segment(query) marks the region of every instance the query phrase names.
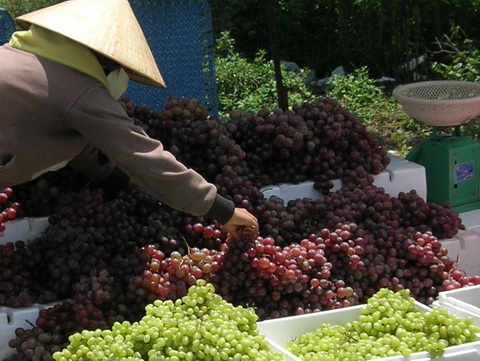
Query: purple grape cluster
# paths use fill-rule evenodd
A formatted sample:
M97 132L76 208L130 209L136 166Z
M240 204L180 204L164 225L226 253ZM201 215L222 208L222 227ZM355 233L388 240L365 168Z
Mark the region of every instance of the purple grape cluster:
M220 194L231 198L240 206L248 208L262 198L259 190L262 186L279 183L297 183L310 179L316 182L316 188L326 194L332 188L334 179L340 179L345 183L362 184L372 180L367 176L379 174L391 162L385 150L379 146L378 140L369 132L359 119L351 114L334 99L322 98L315 102L295 106L292 111L262 109L257 114L241 111L230 111L229 119L221 120L205 116L206 109L195 99L170 97L162 111L145 115L145 108L131 113L136 122L143 125L149 135L159 140L181 161L199 172L217 185Z
M331 180L338 179L359 185L369 175L376 175L386 168L390 161L385 150L379 146L378 140L368 131L360 119L351 114L334 99L323 98L313 102L295 106L290 112L277 109L271 112L267 109L262 109L255 115L250 113L235 111L230 113L230 119L226 125L233 138L245 152L248 166L256 171L265 184L290 183L298 183L305 180L315 180L320 190L327 192L332 187Z
M10 242L0 245L0 305L16 308L30 306L35 302L49 302L57 300L56 295L52 292L47 290L35 281L35 270L30 267L31 264L30 251L26 243L20 240L14 243Z
M87 185L87 179L80 173L75 171L69 166L54 172L48 172L43 174L39 177L31 181L12 187L13 193L11 199L21 205L16 218L27 217L47 217L58 212L59 204L59 199L61 195L74 191L78 191Z

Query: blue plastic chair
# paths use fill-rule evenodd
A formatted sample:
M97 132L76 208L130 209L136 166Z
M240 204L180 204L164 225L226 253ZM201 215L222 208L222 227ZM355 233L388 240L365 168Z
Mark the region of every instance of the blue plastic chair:
M130 0L133 9L146 37L168 89L158 89L131 82L125 95L129 96L136 104L149 106L154 112L163 109L168 96L196 98L209 109L211 115L218 116L217 92L214 65L214 46L210 6L206 0Z
M10 14L5 9L1 8L0 9L0 45L2 45L10 40L11 36L15 30L15 25L13 20Z

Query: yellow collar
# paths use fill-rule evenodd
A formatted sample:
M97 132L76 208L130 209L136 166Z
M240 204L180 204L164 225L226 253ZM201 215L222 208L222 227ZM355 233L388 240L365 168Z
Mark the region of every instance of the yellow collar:
M9 45L15 48L32 53L72 68L84 73L98 80L109 90L109 86L104 72L99 62L91 50L84 46L70 39L59 34L37 26L32 25L28 31L16 31L12 36Z

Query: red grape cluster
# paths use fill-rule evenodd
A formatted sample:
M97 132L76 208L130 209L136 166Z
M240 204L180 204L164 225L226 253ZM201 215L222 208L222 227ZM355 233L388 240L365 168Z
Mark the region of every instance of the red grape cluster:
M133 321L141 317L149 300L138 281L145 269L149 257L140 250L144 244L153 244L157 239L163 241L163 231L167 232L170 227L163 227L158 211L167 216L171 214L161 209L159 203L139 189L132 189L116 199L105 200L101 189L84 189L77 193L61 194L59 201L59 212L50 218L50 224L42 236L26 244L22 242L0 246L2 251L0 275L16 274L0 283L0 287L11 291L6 299L0 301L12 307L29 306L33 303L67 299L71 301L41 311L32 330L20 330L10 345L28 359L48 361L58 345L65 347L68 336L72 333L84 329L92 330L109 328L114 322L128 319ZM37 347L42 348L42 358L37 358ZM51 335L53 331L57 338L46 338L45 334ZM174 249L178 248L176 243L167 245ZM169 248L163 244L165 250Z
M347 183L362 184L372 180L367 176L380 173L388 165L390 160L375 138L360 121L332 99L324 99L294 107L293 111L274 110L262 109L256 114L240 111L233 111L225 123L214 118L205 116L206 109L195 99L191 99L170 97L162 111L146 116L144 107L139 111L130 111L136 122L142 124L150 136L159 140L181 161L199 172L217 185L220 194L233 199L237 205L250 209L250 207L263 198L259 190L264 185L288 182L295 183L309 179L314 180L318 189L326 193L331 189L333 179L340 179Z
M256 177L256 173L251 171L247 163L245 150L231 136L231 126L225 124L214 118L207 117L208 112L204 106L195 99L191 99L170 97L165 105L165 109L160 112L151 114L152 118L146 132L153 138L160 140L168 151L175 155L181 162L196 170L208 180L216 184L219 194L231 199L239 206L250 208L252 201L263 198L260 190L262 183Z
M15 331L15 337L9 341L9 346L17 351L17 355L21 355L25 360L40 361L53 361L52 354L63 349L69 344L68 337L72 334L86 329L91 330L111 328L114 322L121 322L125 319L109 311L107 316L87 298L83 299L75 302L71 301L58 303L52 306L41 309L35 322L31 329L17 328ZM15 360L16 354L10 359Z
M144 252L150 257L145 270L142 275L142 285L150 295L154 295L154 299L158 299L165 300L170 299L174 300L185 296L189 287L195 284L197 280L202 279L212 282L216 279L219 271L223 264L226 251L218 251L213 249L196 247L190 248L187 254L182 256L178 251L172 252L168 257L160 250L153 245L149 245L144 248Z
M208 110L197 99L191 99L170 97L165 104L165 109L160 112L151 114L152 118L147 131L151 137L160 140L166 149L176 156L179 160L195 169L211 180L221 171L221 165L233 142L225 136L225 130L222 124L213 118L207 118Z
M272 237L261 237L249 242L237 242L227 239L228 248L223 266L218 274L216 287L222 296L231 302L246 305L255 305L258 314L263 318L272 318L349 306L360 302L364 302L380 288L389 287L395 290L410 289L413 298L430 305L441 290L462 287L468 285L479 284L478 277L468 277L459 273L454 262L448 256L448 252L431 233L416 232L412 229L405 230L412 233L410 237L404 230L380 230L376 239L353 223L338 224L334 231L324 228L297 243L293 243L282 247L277 245Z
M7 222L16 218L18 213L20 209L20 203L11 200L12 198L13 192L12 188L5 188L0 194L0 205L3 209L0 214L0 232L5 231Z
M458 276L453 262L434 236L427 233L421 238L413 227L403 228L377 224L377 228L362 229L354 221L337 224L334 228L320 228L319 218L310 227L310 234L299 241L279 245L273 235L235 242L219 224L199 219L178 217L185 239L172 245L163 234L169 231L169 227L163 227L162 214L172 215L137 188L125 192L121 199L102 201L101 190L85 190L65 201L60 213L54 217L44 236L32 242L27 246L20 243L18 249L8 245L9 254L28 253L29 264L24 268L36 270L34 280L42 273L40 284L73 301L68 305L73 316L68 321L83 329L105 328L116 320L135 320L142 314L145 306L157 299L175 299L185 294L192 283L199 278L210 280L223 297L235 304L254 305L260 317L265 319L347 306L365 301L380 287L409 288L417 299L428 303L445 287L456 287L476 283L475 279L464 276L456 283L452 283ZM300 204L306 209L323 204L320 200L303 199L290 202L279 212L286 212L289 206L301 213ZM35 334L29 345L38 346L40 336L50 327L43 324L47 318L43 314L43 321L38 319ZM299 234L295 224L302 224L302 231L308 232L307 215L317 212L305 212L304 217L292 218L292 232ZM56 328L59 334L67 338L70 327L67 323L66 329ZM12 344L27 349L32 347L22 346L19 336ZM43 272L38 272L46 262L50 266ZM276 205L283 204L277 199Z

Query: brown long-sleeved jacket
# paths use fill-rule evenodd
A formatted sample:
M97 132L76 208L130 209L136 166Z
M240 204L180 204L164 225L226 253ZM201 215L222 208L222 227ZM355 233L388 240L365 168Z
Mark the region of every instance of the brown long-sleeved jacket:
M233 203L218 195L215 186L207 182L197 173L178 162L157 140L149 138L140 127L135 126L118 102L107 91L99 81L73 69L41 57L5 45L0 48L0 189L26 182L46 169L69 162L89 146L97 148L136 183L166 205L193 215L208 215L222 223L227 222L233 213Z

